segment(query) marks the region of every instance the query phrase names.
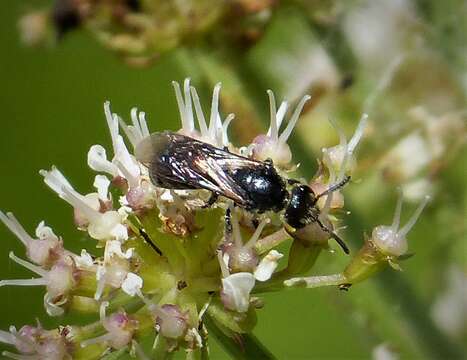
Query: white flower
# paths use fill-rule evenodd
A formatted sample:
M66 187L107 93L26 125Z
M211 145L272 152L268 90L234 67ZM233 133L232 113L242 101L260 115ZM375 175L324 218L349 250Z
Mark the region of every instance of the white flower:
M392 225L389 226L381 225L374 228L372 234L372 240L379 250L384 254L391 256L400 256L406 253L408 248L406 237L407 234L415 224L424 208L429 201L429 197L427 195L425 198L417 208L412 216L402 228L400 228L400 219L402 204L402 197L400 195L396 208Z
M4 356L12 359L29 360L61 360L71 358L71 356L68 352L69 348L65 337L56 330L44 330L39 323L38 327L35 327L27 325L22 327L18 332L14 326L10 327L9 332L1 331L0 329L0 342L15 346L20 353L25 355L20 355L5 351L1 354Z
M96 175L95 178L93 185L96 189L100 200L104 201L108 201L109 200L108 195L108 190L110 185L110 181L106 176L102 175Z
M100 145L93 145L88 152L87 159L88 165L92 170L107 173L114 177L118 176L119 172L117 166L107 159L106 151L104 147Z
M274 272L278 265L278 262L284 255L275 250L271 250L260 262L256 269L254 273L254 277L259 281L265 281L269 280Z
M119 119L117 115L111 113L109 102L105 102L104 105L105 114L111 137L114 156L112 161L107 160L107 156L104 148L99 145L93 145L88 152L88 164L93 170L107 173L113 176L120 176L124 178L128 181L130 187L136 187L139 183L139 176L142 174L138 163L130 153L127 148L122 137L119 133ZM130 132L131 139L135 140L135 135L137 131L132 127L130 131L128 127L124 127Z
M63 314L63 309L57 307L67 302L67 295L75 284L75 280L73 270L73 264L69 261L64 260L54 264L50 270L46 270L30 263L17 257L11 251L8 256L18 264L39 275L41 277L30 279L0 280L0 286L46 286L47 292L44 298L46 309L49 315L54 316Z
M184 93L182 97L180 86L177 82L173 82L183 127L180 131L184 135L196 138L220 148L226 147L230 144L227 133L229 124L234 118L234 114L229 114L223 122L219 113L219 96L221 87L220 83L216 84L213 91L209 121L209 125L206 121L196 89L190 85L190 79L185 79L184 84ZM195 124L192 103L194 106L199 127L199 131L195 129Z
M335 128L339 135L340 141L338 145L328 148L322 148L323 156L323 162L329 170L331 172L337 175L335 181L339 181L339 179L343 179L344 175L352 173L356 166L356 160L353 154L363 135L367 124L368 114L363 114L351 139L347 141L346 137L341 128L338 127L332 120L331 123Z
M222 290L221 297L225 307L238 312L245 312L248 310L249 306L250 293L255 284L255 278L252 273L243 272L232 274L222 279Z
M110 304L106 301L101 304L100 311L100 320L104 328L107 332L104 334L95 338L85 340L81 342L81 347L86 347L93 344L100 343L105 343L109 346L115 349L120 349L128 345L132 340L135 331L137 327L137 323L130 318L126 313L122 312L114 313L107 317L105 309Z
M36 233L37 239L32 238L21 225L12 213L6 213L6 215L0 211L0 219L18 238L25 246L28 258L35 263L42 266L50 266L53 262L63 255L64 251L62 241L55 235L50 227L45 226L44 221L40 222L36 229Z
M133 248L127 249L124 253L121 247L121 242L114 240L108 240L105 245L104 258L103 263L97 267L96 275L97 285L96 291L94 296L96 300L99 300L104 290L106 285L108 285L114 288L120 288L127 278L127 277L130 272L130 266L128 261L133 255ZM132 278L130 276L130 280L126 284L126 290L133 286L133 290L135 284L131 282Z
M387 343L382 343L375 347L372 351L372 360L398 360L399 358L398 354L395 353L390 347Z
M268 94L270 102L270 126L267 135L259 135L253 140L252 149L252 154L255 159L263 161L270 158L274 163L276 165L280 167L287 167L290 163L292 159L292 154L287 142L299 118L301 112L306 102L310 99L309 95L304 96L298 104L287 125L283 131L279 136L279 130L287 110L288 104L284 100L276 113L276 102L272 91L268 90Z
M138 112L138 108L132 108L131 113L132 125L128 125L119 117L119 123L134 148L135 148L140 141L150 135L147 123L145 117L145 112Z
M401 182L411 179L420 173L433 160L433 156L426 141L419 132L413 132L400 140L387 154L382 161L382 165L387 175Z
M84 249L82 249L81 252L80 256L74 256L74 260L78 268L84 269L88 268L92 268L95 266L94 263L92 256Z
M140 293L143 285L143 281L142 278L135 274L131 272L129 272L126 277L122 284L121 289L127 294L131 296L134 296Z
M99 201L100 195L94 193L84 196L75 191L60 171L54 167L49 171L41 170L40 173L44 178L46 184L75 209L75 217L79 226L83 227L87 226L87 229L90 236L97 240L117 239L124 242L128 237L128 232L126 226L122 224L126 218L116 211L107 211L103 213L100 212L101 203ZM103 195L105 192L105 182L100 176L97 181L98 189Z
M431 316L435 322L441 329L454 338L461 338L462 334L467 328L467 318L459 315L463 314L467 314L467 276L464 270L457 266L450 266L445 277L446 281L446 285L444 291L437 296L431 309Z
M393 59L405 49L410 29L418 21L413 6L413 2L406 0L375 0L377 1L364 2L347 13L342 22L343 29L343 33L346 37L357 59L365 66L370 66L379 68L383 68Z

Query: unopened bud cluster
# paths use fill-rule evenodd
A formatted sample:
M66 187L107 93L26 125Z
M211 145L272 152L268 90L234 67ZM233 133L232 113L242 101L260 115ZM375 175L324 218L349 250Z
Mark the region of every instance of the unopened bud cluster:
M144 113L133 108L130 123L111 112L110 104L105 102L104 110L112 144L110 153L101 145L91 145L87 158L88 166L97 173L93 180L94 192L85 194L77 190L57 167L39 171L47 186L70 206L77 229L97 241L97 246L103 249L103 257L89 249L77 254L64 249L64 240L41 220L33 236L27 232L13 214L0 212L0 219L24 245L27 261L10 252L10 259L36 274L32 279L3 279L0 286L44 286L44 306L49 316L58 316L70 311L96 314L97 322L86 326L67 325L54 330L46 330L39 324L0 332L0 341L10 345L21 355L5 352L5 356L12 358L57 359L96 359L107 353L124 348L141 358L150 357L152 352L169 353L180 349L207 354L205 316L216 324L229 336L238 338L238 334L250 332L256 323L256 310L264 305L255 294L297 285L312 287L327 285L347 286L367 278L387 263L394 267L407 251L406 235L415 223L426 202L421 205L406 225L400 227L401 202L397 207L393 222L390 226L377 226L342 274L324 276L304 277L338 230L336 211L344 208L344 197L341 191L354 170L356 162L355 150L364 133L367 116L363 116L349 141L339 128L340 144L323 150L318 174L299 189L306 189L317 204L309 209L312 220L299 226L286 222L282 212L255 213L244 209L222 196L210 207L205 206L211 194L206 190L178 190L155 186L144 163L148 161L137 154L150 134ZM195 89L187 78L182 86L174 84L182 125L179 133L256 161L271 162L282 177L296 184L291 175L295 168L288 140L308 97L301 99L284 126L288 104L283 101L277 111L274 96L269 90L270 110L270 128L266 133L256 137L252 143L242 147L233 146L228 136L228 127L234 116L221 117L219 110L220 83L214 87L211 111L206 117ZM288 259L275 248L290 238L292 243ZM142 349L141 338L153 335L154 349Z

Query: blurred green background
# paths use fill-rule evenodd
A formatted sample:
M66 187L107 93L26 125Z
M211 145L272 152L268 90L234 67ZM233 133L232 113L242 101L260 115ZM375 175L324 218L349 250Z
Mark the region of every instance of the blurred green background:
M355 127L366 99L376 87L384 71L373 69L353 55L336 27L326 27L317 21L311 5L308 13L288 9L276 11L266 27L264 36L248 50L233 49L231 55L239 57L224 64L216 49L197 49L183 48L166 53L152 66L145 68L131 68L84 31L71 32L54 48L29 48L21 44L17 29L18 19L28 10L47 6L50 2L3 0L0 15L0 78L3 84L0 97L2 128L0 134L2 210L13 212L28 231L33 232L38 222L44 220L63 238L68 249L78 252L88 243L83 234L74 229L71 209L44 185L37 170L56 164L79 191L90 192L93 174L85 163L89 146L98 143L108 147L110 143L103 112L103 102L110 99L113 111L127 118L133 105L145 111L151 131L179 128L179 116L171 82L191 76L201 92L203 103L208 105L211 85L218 80L226 81L224 90L235 111L237 87L229 84L240 82L244 91L238 102L249 101L264 123L256 126L265 128L268 121L266 89L270 88L294 100L309 88L298 86L302 71L312 71L313 62L302 62L297 47L305 53L321 42L340 74L339 83L351 73L356 81L349 89L324 92L317 105L304 116L293 144L295 158L300 161L303 173L309 177L316 169L315 156L321 146L334 144L338 139L326 120L330 116L343 124L348 135ZM466 334L465 321L459 333L453 335L439 327L431 315L433 303L450 288L449 273L453 268L461 270L461 280L455 287L465 287L466 255L465 210L466 206L467 154L461 138L465 136L465 115L461 120L461 128L448 143L461 140L461 146L442 155L448 158L436 175L434 200L408 237L410 249L416 256L403 264L404 272L387 271L345 293L334 288L285 291L264 296L266 306L260 312L255 335L280 359L371 359L373 348L382 343L389 343L402 358L459 358L465 356ZM380 99L370 114L374 126L358 157L365 165L359 173L361 180L349 187L349 206L353 213L344 218L349 227L344 233L356 250L363 241L363 231L369 232L374 225L390 223L395 205L397 181L384 181L378 160L407 131L405 123L406 108L428 101L427 92L442 93L454 100L438 112L439 117L450 111L466 109L465 96L467 73L462 57L467 55L465 44L466 5L461 1L421 1L413 4L421 29L416 30L423 39L430 55L404 69L401 80ZM48 328L67 321L86 322L84 318L51 319L44 315L42 302L43 288L0 287L0 329L32 323L38 318ZM4 226L0 226L0 278L27 278L32 275L8 259L8 251L23 257L24 250L21 244ZM313 271L317 274L333 273L342 269L348 261L339 253L324 253ZM455 309L459 318L465 317L465 289L460 289L462 306ZM212 341L212 358L221 359L228 356ZM391 133L391 125L400 123L404 131ZM415 206L406 204L403 214L406 219ZM276 59L283 59L283 64L274 69ZM233 138L244 138L245 134L236 133ZM420 125L409 125L410 131Z

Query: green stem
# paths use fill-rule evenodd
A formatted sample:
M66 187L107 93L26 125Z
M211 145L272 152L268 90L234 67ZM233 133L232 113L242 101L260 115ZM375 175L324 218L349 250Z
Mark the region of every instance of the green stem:
M208 315L204 319L206 325L208 329L209 334L213 336L222 347L230 356L233 359L275 359L274 355L262 344L258 340L254 335L249 333L245 334L239 334L235 339L226 335Z

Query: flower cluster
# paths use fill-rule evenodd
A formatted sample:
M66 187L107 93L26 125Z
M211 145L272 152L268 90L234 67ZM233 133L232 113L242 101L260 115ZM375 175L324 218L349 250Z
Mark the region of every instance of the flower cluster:
M211 36L221 27L224 39L247 45L259 38L266 23L270 20L274 2L270 0L253 1L237 0L226 2L217 0L214 6L210 0L192 0L176 3L154 0L148 2L139 0L118 0L111 2L100 0L87 0L69 1L57 0L52 8L32 11L23 16L18 23L22 42L33 47L53 42L54 37L61 38L67 33L80 27L85 28L103 45L123 56L129 64L137 66L147 65L157 60L159 56L183 44L195 42L197 39Z
M97 241L97 250L76 254L65 249L63 239L41 220L34 237L28 234L13 214L0 212L0 219L25 246L28 262L10 253L10 259L38 275L33 279L0 281L0 285L45 286L44 306L49 316L57 316L69 311L99 314L99 321L87 326L67 326L52 330L29 326L0 332L0 341L14 346L21 355L5 352L6 357L39 359L96 358L115 350L127 349L141 358L148 358L148 351L140 345L142 337L152 334L155 339L152 353L168 353L183 348L189 353L207 354L207 336L206 317L227 335L240 339L239 334L250 332L256 323L256 310L264 306L256 294L292 286L337 285L347 287L368 277L388 263L394 268L407 251L406 235L415 223L426 202L421 205L405 226L399 229L401 206L399 201L392 226L376 226L371 235L341 275L305 277L321 251L330 247L329 240L336 240L347 250L338 234L338 211L344 207L343 186L348 183L356 164L355 150L364 134L367 116L363 116L350 141L334 123L341 138L338 145L323 149L318 173L309 183L301 182L291 176L296 169L287 141L309 96L302 97L286 125L282 126L287 113L288 102L283 102L277 111L273 92L268 91L270 103L270 129L248 145L238 148L229 141L227 129L234 116L222 117L219 110L220 83L214 87L210 112L207 118L195 89L187 78L182 85L173 82L182 124L177 133L210 145L249 164L260 164L274 168L283 183L286 203L277 211L256 211L232 200L227 192L214 200L208 186L191 189L187 186L162 186L155 181L151 166L153 153L151 138L144 113L133 108L129 124L113 112L108 101L103 106L112 142L111 155L100 145L92 145L88 153L87 164L97 173L93 182L96 191L88 194L79 193L56 167L40 171L46 185L73 208L73 219L78 229ZM286 262L277 246L291 239L291 248ZM214 159L211 168L219 167L219 173L209 172L210 179L225 175Z

